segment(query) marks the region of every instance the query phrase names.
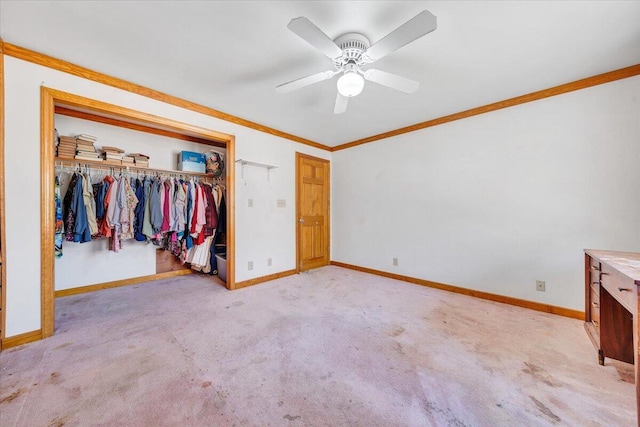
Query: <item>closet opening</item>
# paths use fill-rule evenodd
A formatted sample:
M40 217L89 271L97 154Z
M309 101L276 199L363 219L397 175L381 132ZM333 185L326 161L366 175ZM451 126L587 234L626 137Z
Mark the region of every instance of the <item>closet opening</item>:
M41 316L43 338L53 335L55 327L55 298L63 296L186 274L211 274L212 285L223 284L229 289L235 289L234 259L235 249L234 197L235 155L235 136L49 88L41 87ZM156 185L164 200L180 200L175 209L188 199L193 203L206 197L209 202L205 223L201 220L193 239L180 225L180 217L167 202L164 213L170 212L174 226L168 221L154 231L129 228L125 218L122 228L113 229L112 237L106 224L106 232L94 234L95 223L85 231L84 243L72 242L74 236L56 235L56 220L59 232L62 207L56 210L56 203L63 204L66 190L71 184L81 191L83 183L88 187L84 194L91 193L92 216L96 214L96 201L101 189L108 189L115 180L129 194L137 194L132 200L145 199L145 186ZM178 161L185 157L185 153L207 153L210 160L208 173L201 173L184 165L178 170ZM89 141L81 143L77 138L76 156L72 156L71 142L78 134L86 134ZM74 274L74 264L92 261L96 266ZM100 154L81 154L81 144L89 150L94 146ZM100 268L117 262L120 268ZM211 228L219 218L223 226ZM66 151L59 136L64 136L67 146ZM132 202L131 220L135 217ZM135 164L129 153L135 154ZM91 137L98 137L92 145ZM138 214L144 216L143 209Z

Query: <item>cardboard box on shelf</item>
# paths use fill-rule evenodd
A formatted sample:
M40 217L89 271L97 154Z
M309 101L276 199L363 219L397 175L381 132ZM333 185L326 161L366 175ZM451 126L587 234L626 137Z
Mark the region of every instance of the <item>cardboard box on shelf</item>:
M206 162L205 155L201 153L187 151L183 151L178 154L178 161L177 170L184 171L200 173L206 173Z

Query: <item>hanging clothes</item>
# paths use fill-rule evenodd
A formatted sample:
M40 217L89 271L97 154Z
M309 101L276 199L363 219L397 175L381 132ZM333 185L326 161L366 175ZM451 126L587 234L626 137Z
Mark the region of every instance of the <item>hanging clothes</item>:
M63 251L62 247L64 238L64 230L63 211L59 179L57 175L55 178L55 187L54 191L55 195L55 235L54 240L55 254L55 258L59 258L63 256Z
M204 237L213 236L218 223L218 218L215 201L213 194L213 189L211 185L206 184L202 185L206 203L205 214L205 224L203 227L202 233Z
M186 227L188 232L191 233L191 225L193 221L193 217L195 213L196 193L196 185L193 179L189 181L188 185L189 197L191 202L189 212L188 214Z
M203 243L204 239L204 235L201 235L202 230L206 222L206 218L205 214L206 208L206 202L203 190L201 185L196 185L194 209L194 213L191 225L190 233L194 239L194 244L198 245Z
M145 178L142 182L138 177L135 182L135 194L138 200L135 210L134 235L135 240L140 241L146 241L146 237L143 233L144 217L146 207L145 192L145 187L147 180Z
M187 253L185 252L193 246L193 239L190 233L190 225L193 217L194 207L194 200L195 196L194 185L192 181L186 182L186 194L187 198L186 211L185 236L185 244L183 249L184 253L181 257L181 262L185 263Z
M218 230L222 233L226 233L226 205L224 193L220 192L220 202L218 210L218 223L217 230Z
M165 232L170 231L171 227L171 209L170 205L172 200L171 193L171 185L169 180L165 180L162 184L162 189L163 193L162 204L163 219L161 227L161 231Z
M161 196L163 188L162 183L160 179L157 178L153 180L150 192L150 220L152 227L152 233L155 234L159 233L162 227L163 219L161 200Z
M174 197L174 212L172 226L173 229L178 232L183 232L185 228L186 196L185 188L181 181L176 180L175 186Z
M98 224L98 228L100 229L100 224L105 214L105 203L106 193L110 183L104 180L98 183L93 184L93 190L96 208L95 207L96 220Z
M153 228L151 222L151 209L150 207L152 182L150 178L145 178L143 187L144 197L144 210L142 224L142 234L149 238L153 235Z
M112 180L108 195L107 210L106 218L108 227L112 230L109 235L111 235L116 228L121 224L119 223L120 219L121 206L118 201L119 197L120 189L120 181L112 177Z
M72 210L75 214L75 221L73 231L73 241L83 243L91 241L91 236L87 214L84 199L83 185L84 180L82 175L77 174L78 178L75 185L75 189L73 193L73 199L71 207Z
M74 172L63 200L61 196L61 180L56 176L54 193L56 202L55 257L62 257L62 240L85 243L102 237L109 237L108 248L115 252L120 252L124 240L150 241L173 253L183 263L189 263L194 270L215 274L215 243L221 234L219 229L225 218L223 193L219 186L199 182L194 179L185 180L174 178L130 178L121 174L117 178L108 175L92 185L90 173Z
M133 225L135 220L135 208L138 204L138 200L131 186L128 178L122 177L120 180L120 189L118 201L121 207L120 214L120 240L125 240L132 239L134 235Z
M210 237L205 238L202 244L194 246L191 251L190 258L191 268L197 271L203 271L205 268L207 273L211 270L210 259L210 247L213 241L213 236L208 236Z
M175 182L174 178L170 178L170 179L166 181L168 186L168 191L167 195L169 199L168 220L169 227L169 231L176 231L174 226L175 222L175 209L174 205L175 199Z
M89 174L83 172L82 176L83 180L82 190L83 188L83 200L86 212L89 230L92 237L98 235L98 226L96 221L95 206L95 201L93 195L92 187Z
M65 235L65 240L73 242L74 240L74 235L75 221L76 215L72 208L72 204L74 199L74 194L76 190L76 184L79 178L75 172L72 176L63 201L63 216Z
M218 192L219 202L217 206L218 216L218 222L214 237L213 243L210 249L210 257L211 269L210 274L217 274L217 259L215 258L216 250L216 245L223 243L223 238L226 231L226 206L223 189L221 186L216 186L217 194Z
M101 215L102 213L101 219L99 223L99 230L101 235L105 237L110 237L112 234L111 228L111 224L109 220L109 207L113 191L114 193L114 187L115 179L111 176L106 176L103 181L104 185L104 199L102 203Z

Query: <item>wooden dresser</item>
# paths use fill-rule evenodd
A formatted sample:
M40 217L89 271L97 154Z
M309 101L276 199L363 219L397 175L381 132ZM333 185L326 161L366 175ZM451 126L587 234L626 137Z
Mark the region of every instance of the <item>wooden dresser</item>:
M598 361L603 366L607 357L636 365L635 366L636 399L638 412L640 415L640 349L638 340L640 325L640 253L618 252L586 249L585 254L585 328L591 340L598 351ZM640 426L640 417L638 417L638 426Z

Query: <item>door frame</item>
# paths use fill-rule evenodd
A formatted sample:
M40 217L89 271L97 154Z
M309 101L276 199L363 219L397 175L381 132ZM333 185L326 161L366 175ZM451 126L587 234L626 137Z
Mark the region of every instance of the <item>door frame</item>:
M2 350L2 344L6 335L6 257L5 224L5 168L4 163L5 143L4 102L5 104L4 93L4 55L3 51L4 45L0 37L0 350Z
M55 326L55 282L54 265L55 201L55 165L54 135L55 131L55 107L62 107L99 116L120 126L139 130L142 126L158 132L170 132L201 139L215 145L225 144L227 151L226 178L227 224L227 288L235 290L235 139L233 135L223 133L158 116L42 86L41 91L41 156L40 160L41 182L41 254L41 333L43 339L53 335Z
M295 155L295 172L296 194L296 214L295 218L296 240L296 272L300 274L302 261L301 258L302 254L301 247L301 229L299 221L301 217L301 196L302 186L299 178L300 172L300 160L304 158L325 163L327 164L327 210L326 214L327 222L327 234L328 260L327 265L329 265L331 258L331 179L331 165L330 160L296 152Z

